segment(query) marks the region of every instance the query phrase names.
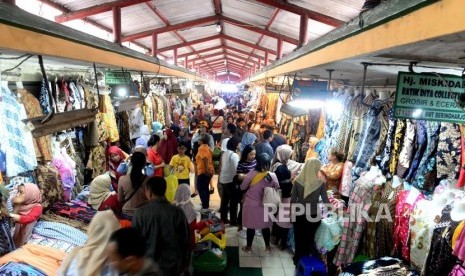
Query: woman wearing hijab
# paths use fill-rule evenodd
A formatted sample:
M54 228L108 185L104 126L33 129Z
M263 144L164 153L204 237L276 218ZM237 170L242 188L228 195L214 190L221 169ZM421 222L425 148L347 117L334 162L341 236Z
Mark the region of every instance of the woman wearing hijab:
M325 183L320 179L324 176L320 176L321 162L315 158L309 158L306 162L302 170L296 179L292 189L291 200L291 204L304 204L304 214L295 217L293 224L294 230L295 251L294 258L294 264L298 264L300 258L311 254L315 256L319 256L314 241L315 233L321 222L321 212L319 206L318 206L320 195L324 203L329 204L330 202L328 198Z
M191 200L191 191L189 185L179 185L176 191L175 197L173 203L176 206L180 207L183 211L186 217L189 224L191 242L190 249L193 250L195 246L195 231L197 223L197 213Z
M312 135L309 139L309 148L307 152L306 159L307 160L310 158L318 158L318 153L315 149L317 144L318 144L319 140L317 137L313 136Z
M271 251L270 242L270 229L272 226L272 220L269 218L265 219L264 216L265 212L263 200L264 192L265 187L279 188L279 183L275 174L269 172L271 162L271 158L267 153L263 153L257 157L257 165L255 170L249 172L245 177L241 185L241 190L247 191L244 197L242 223L243 221L243 226L247 228L247 245L241 249L248 254L252 254L252 245L256 229L261 229L266 246L265 251L267 254Z
M280 145L277 149L273 159L271 171L275 173L279 182L280 187L281 191L281 200L282 206L286 206L286 208L290 208L292 185L291 178L292 180L292 175L291 171L288 166L291 162L291 158L294 152L291 146L287 145ZM287 239L289 230L291 227L291 223L288 221L278 221L273 224L271 239L272 243L279 246L280 249L283 250L287 248ZM284 211L281 207L278 211L277 218L286 217L279 214ZM294 162L298 164L300 163Z
M119 147L115 146L111 146L108 150L109 161L108 162L108 171L110 172L110 176L115 179L114 180L112 184L114 189L117 190L117 184L119 180L119 179L122 175L118 172L118 168L121 163L127 159L128 155L122 151Z
M158 150L164 162L164 163L169 164L172 158L177 152L177 140L175 136L173 131L170 129L165 129L163 132L163 138L160 142L160 146L159 146Z
M240 186L244 178L250 171L254 170L257 164L256 159L256 153L255 148L251 145L247 145L242 152L240 160L237 167L235 180L235 184ZM238 198L239 199L240 207L238 215L238 234L241 238L246 239L246 232L247 231L243 230L242 224L243 198L244 192L239 189L239 193Z
M110 267L107 258L106 250L107 244L112 233L119 229L119 222L111 211L103 211L97 213L92 220L87 231L88 238L84 246L76 247L66 258L61 265L58 275L63 276L76 276L119 275L114 269Z
M41 204L42 200L41 193L37 185L31 183L27 183L18 186L18 192L15 197L11 199L13 206L13 212L10 216L16 223L13 238L16 247L19 247L25 244L32 234L32 230L40 217L43 209Z
M122 207L118 199L116 192L110 192L111 179L109 175L105 174L96 177L90 184L90 191L88 200L88 204L95 210L102 211L112 209L116 216L120 216Z
M143 125L140 130L141 136L138 138L137 139L135 144L136 148L138 146L143 146L143 147L147 148L147 143L150 138L150 131L147 125Z

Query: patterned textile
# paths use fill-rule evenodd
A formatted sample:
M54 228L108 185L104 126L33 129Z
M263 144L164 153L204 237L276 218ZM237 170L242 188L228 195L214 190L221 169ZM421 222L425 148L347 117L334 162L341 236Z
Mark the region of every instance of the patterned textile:
M0 125L0 149L6 154L6 175L9 177L15 176L21 173L34 170L37 165L36 155L35 154L33 140L31 132L26 131L26 127L22 120L27 118L26 112L24 106L19 103L12 92L6 87L2 86L0 93L0 117L2 121Z
M17 276L46 276L48 275L44 272L36 268L25 263L17 262L9 262L4 265L0 267L0 275Z
M388 257L384 257L379 259L362 262L353 263L343 268L341 273L338 275L342 276L346 276L365 275L365 276L372 275L382 275L411 276L415 276L420 275L413 270L409 269L408 265L404 264L402 260L394 258Z
M459 178L457 182L457 187L460 188L464 186L465 186L465 125L461 124L463 125L460 125L461 139L461 160Z
M42 80L40 93L39 100L41 109L43 114L49 114L51 111L50 102L50 98L46 88L46 85L45 80Z
M413 157L412 161L407 174L405 178L406 181L410 183L418 167L424 152L426 148L427 140L426 126L426 122L421 120L416 122L416 133L415 137L416 137L415 145L414 150L415 148L415 153Z
M72 81L70 82L69 83L69 88L71 91L72 96L74 101L73 104L73 109L80 109L84 108L85 101L84 100L84 92L81 86L81 89L78 88L79 84L77 85Z
M341 127L339 135L337 140L337 144L336 149L340 152L347 153L348 149L348 140L351 129L352 118L353 109L351 109L352 96L349 96L344 100L343 105L344 107L348 107L345 111L344 109L341 119Z
M84 222L68 218L52 213L48 213L46 214L41 216L41 221L59 222L73 227L86 233L88 228L88 224L84 223Z
M368 211L371 201L373 193L373 189L372 187L374 179L368 179L364 173L356 182L355 188L351 196L349 204L344 222L344 227L341 242L334 258L334 265L339 266L346 264L351 263L356 253L366 225L366 221L365 217L361 215L361 212Z
M58 249L67 253L69 253L77 246L73 244L65 241L49 238L45 237L35 234L33 234L31 238L27 241L27 243L50 247L53 248Z
M417 204L413 212L410 217L410 257L412 266L424 275L426 269L425 264L430 250L433 232L434 229L440 219L442 209L435 208L434 204L427 200L420 200Z
M42 194L42 205L44 212L48 211L53 203L58 202L64 201L64 192L60 176L58 171L56 167L51 164L45 165L39 165L37 169L37 184Z
M404 138L402 146L402 149L399 154L399 159L398 161L396 174L401 178L404 178L410 166L413 156L414 151L415 135L415 125L412 121L408 120L407 121Z
M421 160L416 174L412 182L412 185L417 188L425 191L432 192L436 184L436 175L437 171L436 166L436 160L437 148L439 136L440 124L437 122L427 122L427 145L426 150Z
M337 220L336 217L331 217L322 219L320 225L317 230L315 234L315 241L317 249L321 252L324 253L331 251L339 244L341 237L343 229L342 228L342 221Z
M153 109L152 102L149 96L148 98L145 98L143 106L144 123L148 126L150 133L152 132L151 126L153 121Z
M353 157L355 161L353 173L357 177L370 166L370 162L374 156L380 138L381 132L381 125L380 114L383 110L383 106L379 105L373 105L369 111L362 130L360 134L358 143Z
M80 206L74 203L55 203L52 207L51 211L61 216L73 219L89 224L92 219L95 215L97 211L94 210L90 207L86 207Z
M371 259L376 257L376 248L375 250L376 242L376 226L377 224L376 219L381 203L382 191L381 187L375 186L375 190L372 201L371 200L371 205L368 211L368 214L371 220L372 221L367 221L366 231L363 240L362 248L361 252L366 256Z
M461 136L459 127L457 124L445 123L441 123L441 128L439 136L436 164L437 164L437 177L439 180L446 179L453 181L457 178L460 167L460 161L461 153L460 148Z
M341 195L346 196L344 197L349 197L353 182L352 181L352 173L353 163L349 161L347 161L344 165L342 177L341 181L341 185L339 190Z
M120 143L125 145L121 145L121 149L126 152L131 152L123 149L130 149L131 147L130 136L129 131L130 133L129 122L129 117L128 112L124 111L116 114L116 118L120 136Z
M76 184L75 173L74 174L76 164L74 162L67 154L55 154L53 161L53 165L58 169L61 179L64 192L65 200L69 201L71 196L71 192Z
M26 90L22 89L18 89L18 92L21 97L20 100L24 106L28 119L30 118L39 117L43 115L42 108L41 110L40 104L36 97ZM43 161L49 161L52 159L51 148L51 143L50 136L49 135L36 138L33 139L37 158Z
M104 118L105 120L105 117L103 113L98 113L96 116L95 122L97 126L98 132L98 142L106 142L109 138L108 128L107 127Z
M131 111L130 116L129 122L130 130L130 138L131 140L137 138L139 138L141 134L140 132L141 128L144 124L144 117L142 113L142 108L138 107Z
M409 191L405 190L399 192L397 199L394 234L394 247L397 253L401 254L404 260L410 261L409 230L409 222L411 213L412 213L417 202L426 198L421 194L417 193L413 190Z
M87 235L81 231L75 228L68 225L62 223L42 221L38 221L33 230L33 234L36 234L44 237L51 238L68 242L77 246L81 246L84 245L87 239Z
M88 162L86 167L87 169L91 169L93 171L92 175L92 179L106 172L106 159L105 150L100 144L99 146L92 148L90 153Z
M379 200L380 205L383 204L387 204L388 208L389 208L390 220L386 218L381 218L376 224L376 232L375 253L376 257L390 256L393 255L394 247L393 242L393 236L395 216L396 200L399 192L403 189L403 185L399 185L395 189L390 181L385 184L380 201Z
M354 155L355 150L359 142L359 138L363 129L365 119L369 112L369 108L361 103L362 97L360 94L359 96L355 97L353 101L351 106L354 110L353 115L352 126L350 136L349 150L347 156L347 160L354 160L355 156ZM364 102L371 105L374 99L373 96L370 95L363 100Z
M26 244L18 249L0 258L0 264L4 264L11 261L16 262L22 262L41 270L45 272L45 275L57 275L58 270L61 263L65 257L66 253L57 249L49 247L33 244Z
M86 106L87 109L94 109L98 108L98 104L99 102L96 91L92 91L90 87L84 86L83 88L84 90Z
M104 121L107 129L108 137L108 138L110 142L114 142L119 141L119 134L116 122L115 113L115 111L112 104L111 99L109 95L103 95L103 103L105 111L102 115Z
M389 116L389 124L386 139L385 146L379 159L379 163L378 165L384 175L388 172L389 168L389 162L391 157L391 153L393 152L397 122L393 117L393 110L391 109L388 116Z
M11 230L9 224L9 222L5 219L0 219L0 256L2 256L14 250L15 250L15 245L11 235Z
M452 254L451 242L452 236L455 230L460 222L453 221L450 216L453 203L445 207L442 211L442 215L439 222L436 226L434 230L432 239L430 252L427 259L426 264L426 270L425 275L445 275L444 272L450 272L456 263L458 258Z
M340 122L342 114L335 114L330 112L329 108L326 112L326 120L325 131L324 146L322 152L320 152L319 158L323 164L327 164L329 162L328 158L330 150L337 147L338 139L340 131L341 126ZM341 103L341 104L345 102L346 96L341 96L343 97L335 98L334 100Z
M403 146L406 124L405 120L400 120L399 118L396 122L396 126L395 130L392 150L390 159L389 164L389 171L393 176L396 172L398 159L399 159L399 155L401 150Z
M75 198L82 190L84 186L84 181L85 167L83 163L81 158L77 155L74 155L73 160L75 161L76 165L76 175L75 180L76 178L76 184L72 192L72 197L70 198Z

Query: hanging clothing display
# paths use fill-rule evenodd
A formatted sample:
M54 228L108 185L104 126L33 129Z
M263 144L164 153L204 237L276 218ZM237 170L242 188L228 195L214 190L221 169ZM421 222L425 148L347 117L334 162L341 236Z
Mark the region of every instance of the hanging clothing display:
M396 120L396 126L394 134L392 152L391 151L391 156L389 162L389 171L391 175L395 175L399 158L400 153L403 147L406 126L407 124L405 120L398 120L400 119Z
M145 125L148 127L150 132L152 132L151 126L153 121L154 114L153 113L153 108L152 101L150 96L147 96L144 100L143 106L142 109L143 109L144 121Z
M6 176L10 177L15 176L21 173L34 170L37 165L37 161L35 153L32 135L27 129L22 120L27 119L25 108L17 101L14 94L7 87L2 84L0 94L0 118L2 118L2 124L0 124L0 150L5 153L6 167Z
M409 231L409 225L410 216L414 209L416 204L421 200L426 198L416 190L409 191L405 190L399 192L397 199L396 210L394 234L394 245L395 249L405 260L410 261Z
M385 204L388 208L390 216L389 218L382 217L376 224L375 237L375 256L379 258L385 256L392 256L394 252L393 236L394 230L394 225L396 209L396 203L399 192L403 189L403 185L401 184L394 188L392 181L388 181L384 186L381 197L379 201L379 206Z
M414 155L415 134L416 134L415 125L411 120L407 120L407 123L404 138L402 145L402 148L399 154L397 169L396 173L400 178L404 178L407 173L412 161L413 153Z
M377 148L381 133L381 120L380 115L383 109L383 105L373 105L369 111L363 127L359 137L359 142L354 152L353 158L355 162L354 163L354 175L357 177L370 166L372 159Z
M426 148L427 141L427 137L426 122L421 120L416 122L416 138L415 142L413 158L407 174L405 178L406 181L410 183L413 177L417 170L421 159Z
M39 165L37 168L37 184L42 194L42 206L44 211L48 211L55 202L61 202L65 200L64 194L64 190L62 184L61 178L58 170L55 166L51 164L45 165Z
M101 95L101 106L102 118L105 123L107 130L109 142L114 142L119 141L119 136L115 115L115 111L111 101L110 95Z
M341 242L334 258L334 264L339 266L351 263L358 249L360 241L366 226L366 218L357 212L362 210L359 206L363 206L363 211L367 211L372 200L374 182L378 176L371 177L367 174L362 174L362 176L356 181L355 188L350 198L349 205L344 222L344 227Z
M347 159L350 160L355 161L354 153L358 143L364 125L364 121L369 112L369 108L360 101L362 101L370 106L374 99L371 94L363 99L361 94L355 97L350 108L354 110L352 113L353 115L352 124L350 133L349 138L350 140L349 145L349 149L347 155Z
M437 173L436 162L437 147L439 139L440 124L437 122L427 122L426 126L427 142L427 146L419 165L415 176L412 182L412 185L417 188L429 192L433 191L433 190L436 185L436 177Z
M460 167L460 163L461 151L460 153L461 136L459 127L457 124L447 123L441 123L441 127L440 131L436 162L437 166L437 179L441 180L446 179L453 181L458 178L458 174Z
M393 151L397 121L393 118L394 114L392 108L388 113L388 130L386 136L385 145L381 155L380 154L378 166L385 175L388 171L389 167L389 162L391 158L392 151Z
M26 111L27 117L29 119L31 118L43 116L42 110L39 102L36 97L34 97L31 93L26 90L22 89L18 89L18 93L20 96L20 100L24 106ZM35 150L36 148L36 155L38 159L43 162L47 162L52 160L50 135L39 137L33 139L34 145Z
M442 275L446 271L451 271L457 261L457 257L452 254L451 242L452 236L455 230L460 223L452 220L450 214L453 206L449 204L442 210L442 214L439 222L437 226L435 227L431 243L431 247L426 263L425 275Z
M140 137L140 129L144 124L144 118L142 113L142 109L140 107L136 107L135 109L130 112L129 124L130 126L130 139L132 140Z

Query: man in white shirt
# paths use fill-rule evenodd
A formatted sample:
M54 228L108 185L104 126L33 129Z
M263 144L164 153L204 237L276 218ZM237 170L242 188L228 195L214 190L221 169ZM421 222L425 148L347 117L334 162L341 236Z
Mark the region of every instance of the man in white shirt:
M239 152L240 140L236 137L232 136L227 143L227 151L223 152L222 156L221 165L222 163L221 170L219 180L222 190L221 206L220 208L221 218L224 223L228 223L229 222L231 226L237 226L238 204L239 203L237 194L238 194L234 180L236 173L237 167L240 159L238 153ZM229 208L229 221L228 218L228 206Z

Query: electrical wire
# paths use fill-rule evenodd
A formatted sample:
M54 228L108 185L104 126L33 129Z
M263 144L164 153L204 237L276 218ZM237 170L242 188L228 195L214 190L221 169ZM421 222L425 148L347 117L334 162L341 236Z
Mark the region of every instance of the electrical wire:
M11 68L3 70L2 72L1 70L1 74L3 74L7 72L9 72L19 67L25 62L32 57L34 56L32 55L27 55L27 57L26 57L19 63L15 66Z
M0 60L16 60L21 59L25 57L29 56L29 54L25 54L17 57L0 57Z

